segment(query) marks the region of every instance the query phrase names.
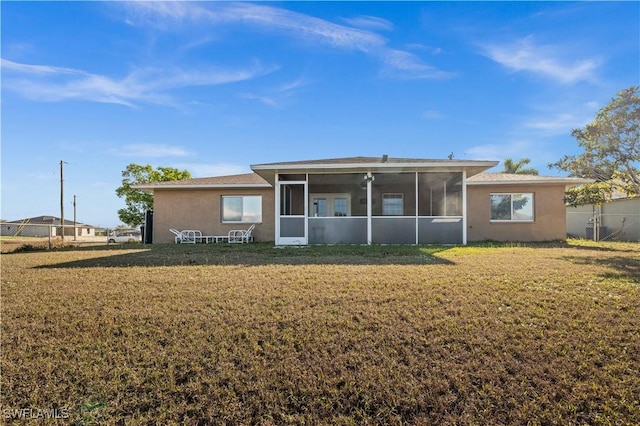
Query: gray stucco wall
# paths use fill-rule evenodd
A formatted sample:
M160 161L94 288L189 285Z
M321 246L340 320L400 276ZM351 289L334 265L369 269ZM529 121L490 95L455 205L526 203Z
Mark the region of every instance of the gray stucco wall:
M628 241L640 241L640 198L633 199L622 199L612 201L601 206L587 205L576 207L567 207L567 234L569 237L584 238L592 238L593 232L593 227L592 222L595 214L599 215L601 230L600 239L604 239Z

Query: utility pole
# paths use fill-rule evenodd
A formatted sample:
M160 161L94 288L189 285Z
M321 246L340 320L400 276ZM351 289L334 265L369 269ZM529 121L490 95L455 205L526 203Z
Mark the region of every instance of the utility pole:
M76 241L77 234L76 221L76 195L74 195L73 198L74 217L73 221L74 223L74 241Z
M61 221L61 227L62 241L64 241L64 188L63 181L64 183L63 176L63 163L64 163L61 159L60 164L60 200L61 218L60 223Z

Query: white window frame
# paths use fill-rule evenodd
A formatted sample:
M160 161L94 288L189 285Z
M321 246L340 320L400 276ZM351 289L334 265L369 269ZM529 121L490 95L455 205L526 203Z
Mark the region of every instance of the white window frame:
M402 193L383 193L382 196L382 216L404 216L404 194ZM401 200L401 212L398 214L389 214L385 212L385 200L399 200L397 199Z
M246 194L244 195L222 195L220 205L220 219L221 223L262 223L262 218L263 214L262 210L263 206L262 201L262 195L252 194ZM225 220L224 215L224 207L225 199L231 199L234 198L238 198L242 199L242 203L241 220ZM244 199L249 197L254 198L258 198L260 202L260 214L258 220L245 220Z
M489 205L490 209L489 215L491 223L531 223L535 221L535 193L531 192L515 192L513 193L490 193L490 201ZM495 196L510 196L510 204L511 208L510 213L511 219L492 219L492 212L491 197ZM514 201L514 197L519 195L526 195L531 201L531 218L523 219L514 219L514 209L513 205Z
M327 218L332 217L347 217L351 216L351 194L347 193L309 193L309 199L310 213L311 217L323 217ZM347 212L346 216L335 216L335 200L341 198L346 199L347 205ZM314 201L317 199L322 199L326 200L326 216L315 216L314 205Z
M327 198L325 197L314 196L311 203L312 207L312 213L313 217L328 217L329 205L328 201L327 203ZM321 201L325 202L324 203L324 215L320 214L320 207L319 202Z
M333 210L333 216L336 217L345 217L350 216L350 208L349 197L345 196L344 197L338 196L337 196L333 198L332 208ZM345 205L343 206L347 209L346 210L345 214L338 215L336 211L336 202L339 200L345 200Z

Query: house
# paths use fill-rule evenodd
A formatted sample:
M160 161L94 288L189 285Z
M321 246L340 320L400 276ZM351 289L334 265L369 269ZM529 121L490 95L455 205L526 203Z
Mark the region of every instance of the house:
M42 237L52 237L61 236L61 221L59 217L51 216L39 216L19 220L4 222L0 225L0 232L2 236ZM73 237L75 228L76 237L95 237L95 229L93 226L77 222L78 223L64 219L64 235Z
M600 205L589 204L576 207L567 206L566 211L567 234L572 237L590 239L607 240L640 241L640 197L630 198L620 195L607 203ZM594 233L594 222L597 223L595 236Z
M354 157L251 165L252 173L246 174L144 184L135 187L154 192L153 241L159 243L174 242L169 229L198 229L206 235L226 235L230 229L242 229L256 223L254 238L258 241L274 241L279 245L336 244L465 244L469 241L493 240L526 241L562 240L566 238L565 206L563 200L565 187L587 182L581 179L483 173L488 169L497 165L497 161L392 158L385 155L381 157Z
M591 182L584 179L530 175L491 173L481 173L467 179L468 207L468 241L494 240L499 241L544 241L563 240L567 238L566 217L566 207L564 201L566 187ZM509 203L511 203L511 216L502 217L501 209L509 210Z

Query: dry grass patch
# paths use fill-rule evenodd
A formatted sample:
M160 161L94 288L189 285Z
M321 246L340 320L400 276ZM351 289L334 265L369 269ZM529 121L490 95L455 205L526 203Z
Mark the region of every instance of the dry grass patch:
M502 245L447 248L340 247L278 250L268 247L157 246L133 249L109 248L8 254L2 257L2 409L66 407L74 424L144 424L148 423L231 424L631 424L640 423L640 247L636 244L573 243L544 246Z

